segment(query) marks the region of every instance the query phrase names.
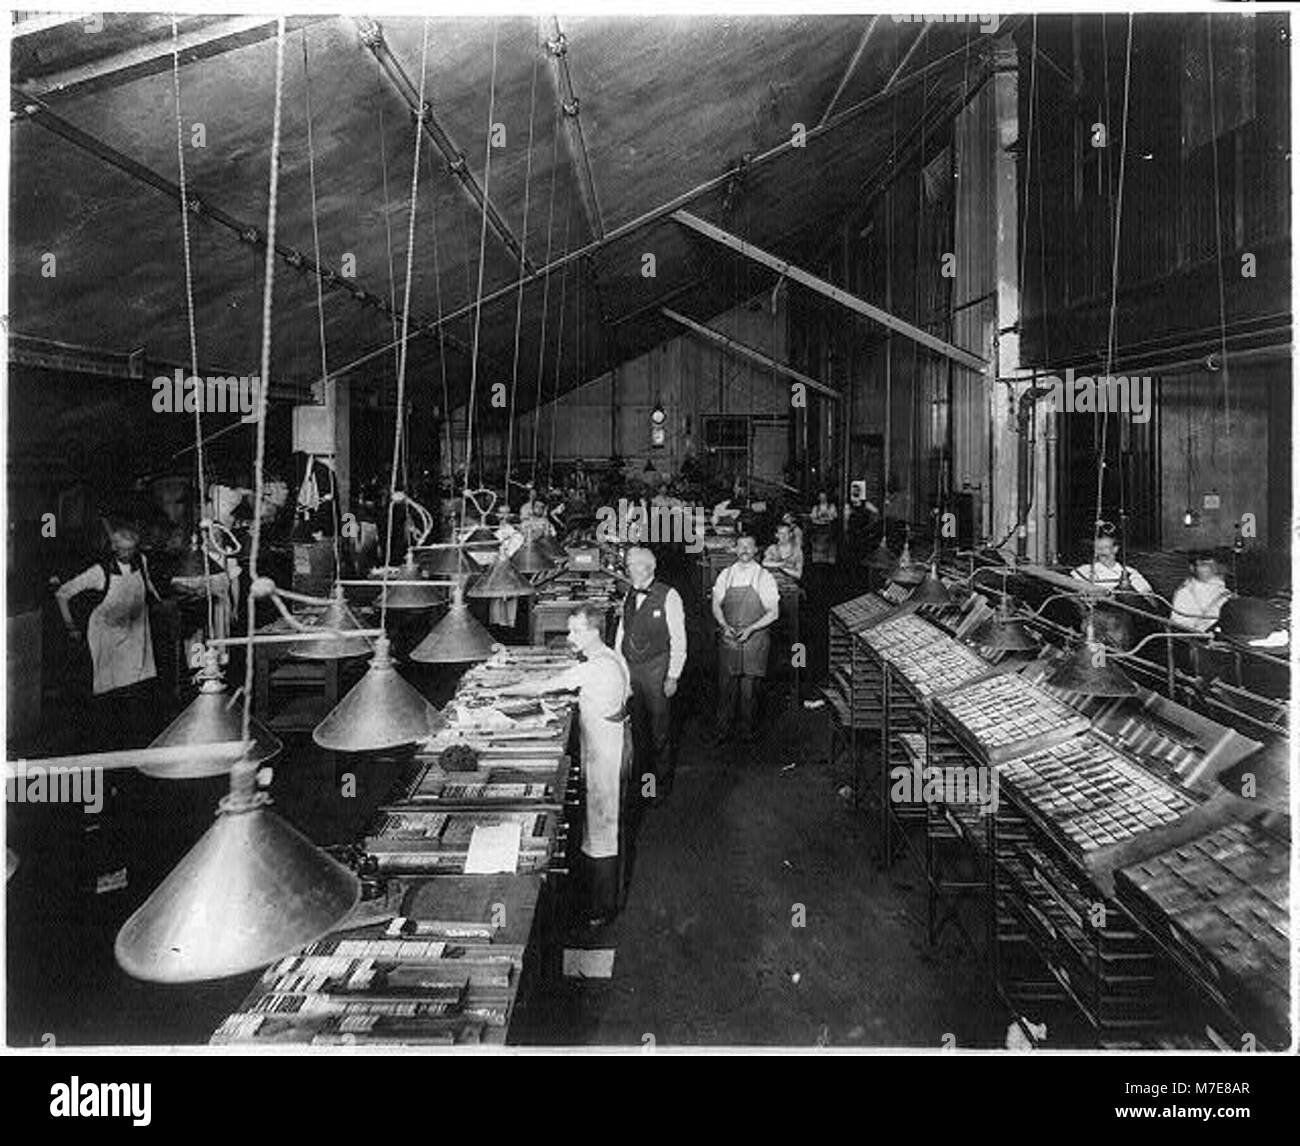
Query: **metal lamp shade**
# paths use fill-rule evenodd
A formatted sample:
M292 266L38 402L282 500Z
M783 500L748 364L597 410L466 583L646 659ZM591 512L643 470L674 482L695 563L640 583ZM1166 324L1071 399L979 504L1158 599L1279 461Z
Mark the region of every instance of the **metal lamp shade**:
M885 572L891 572L897 564L897 560L882 536L881 542L863 562L865 566L874 570Z
M385 586L380 598L382 605L389 610L406 611L420 611L432 608L442 603L441 586L431 585L426 587L410 585ZM405 581L423 580L424 576L413 555L408 553L406 563L389 571L389 579ZM372 572L371 577L378 583L383 584L383 578Z
M944 605L951 604L953 598L938 576L933 565L929 572L916 588L908 599L909 604L923 604Z
M515 569L521 574L528 576L548 572L555 566L555 560L544 552L539 543L539 539L532 539L525 543L510 559Z
M925 578L926 572L924 567L913 562L910 551L910 543L905 543L890 580L905 586L912 586L920 584Z
M497 544L499 540L494 530L481 524L472 530L463 540L463 544L474 545Z
M368 655L372 650L369 640L363 637L339 637L332 639L315 639L292 644L289 651L294 657L317 660L339 660ZM343 631L360 629L361 626L344 601L340 591L321 616L319 628Z
M268 798L255 795L241 800L233 796L224 800L215 823L119 931L115 945L116 962L130 975L149 982L175 983L220 979L259 968L327 934L354 908L362 893L356 876L317 848L311 841L267 808Z
M193 746L193 755L183 763L172 766L142 765L138 770L156 779L177 780L204 778L230 773L230 761L204 752L204 746L243 740L241 705L231 703L230 695L223 681L219 677L204 681L199 694L151 743L150 748ZM260 764L277 756L282 749L282 743L265 725L253 718L249 734L253 744L247 759L252 764Z
M534 593L533 587L521 577L510 560L498 558L492 565L484 576L467 590L468 596L476 598L505 598L529 596Z
M364 676L312 732L315 743L326 750L344 752L372 752L389 750L425 740L445 724L440 713L411 685L400 676L391 658L388 638L376 639L375 655Z
M426 550L418 557L419 565L427 574L439 579L450 579L460 577L470 577L476 575L480 568L474 560L470 558L463 548L447 546L432 550Z
M1090 630L1087 640L1051 671L1045 682L1061 690L1087 696L1120 698L1134 695L1138 692L1135 683L1120 669L1114 665L1106 653L1105 646L1095 640Z
M1009 652L1034 651L1038 648L1038 644L1023 622L1004 613L1000 613L981 622L972 633L970 639L976 645L992 652Z
M409 654L411 660L419 663L454 664L483 661L490 657L495 644L494 639L484 626L471 614L459 591L447 613Z
M1280 611L1266 601L1257 598L1235 597L1223 602L1219 617L1219 629L1224 635L1244 640L1262 639L1286 627Z

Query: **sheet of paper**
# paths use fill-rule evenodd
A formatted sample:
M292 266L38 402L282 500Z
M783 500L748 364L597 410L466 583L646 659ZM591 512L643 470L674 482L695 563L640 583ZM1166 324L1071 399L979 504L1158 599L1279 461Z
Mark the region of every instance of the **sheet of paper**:
M517 869L522 826L516 821L493 826L476 826L471 837L464 869L465 874L514 873Z

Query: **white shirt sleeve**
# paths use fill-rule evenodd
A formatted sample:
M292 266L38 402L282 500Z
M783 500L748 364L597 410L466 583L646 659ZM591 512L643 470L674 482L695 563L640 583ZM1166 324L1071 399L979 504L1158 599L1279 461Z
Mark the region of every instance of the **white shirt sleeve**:
M669 663L666 676L675 679L680 678L687 656L687 640L682 599L677 590L669 588L665 600L665 614L669 631L670 645ZM619 648L621 649L621 623Z
M712 591L712 597L714 602L719 603L723 600L731 582L731 574L734 566L729 566L720 572L715 580Z
M774 576L765 569L761 569L755 588L766 611L775 611L779 609L779 602L780 598L778 585Z
M1133 589L1137 592L1143 594L1149 594L1153 592L1152 587L1148 581L1137 570L1132 567L1126 567Z
M60 586L56 595L64 601L68 601L83 592L91 590L101 593L105 587L104 571L101 565L95 565L88 568L78 575Z

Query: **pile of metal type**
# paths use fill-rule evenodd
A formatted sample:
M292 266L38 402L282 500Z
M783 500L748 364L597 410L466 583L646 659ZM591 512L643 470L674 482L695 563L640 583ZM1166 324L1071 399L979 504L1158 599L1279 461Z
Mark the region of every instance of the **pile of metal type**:
M1190 796L1116 753L1104 743L1089 735L1075 738L1004 764L999 771L1000 782L1010 787L1071 853L1079 857L1176 822L1198 805Z
M1290 956L1289 899L1290 846L1285 834L1256 821L1226 825L1119 872L1115 880L1118 899L1208 992L1239 1017L1241 1027L1279 1046L1288 1043Z
M238 1011L227 1017L212 1037L212 1044L265 1043L399 1045L452 1045L502 1041L523 964L524 946L500 942L494 926L480 922L418 921L398 918L334 933L271 966Z
M987 763L998 763L1077 735L1087 729L1089 720L1050 694L1015 674L1003 674L983 680L978 680L936 699L936 709L957 736L969 745Z
M990 669L990 665L975 652L952 638L940 633L938 639L918 647L905 646L890 652L885 658L895 672L899 674L912 690L923 699L957 688ZM870 633L866 639L871 643Z

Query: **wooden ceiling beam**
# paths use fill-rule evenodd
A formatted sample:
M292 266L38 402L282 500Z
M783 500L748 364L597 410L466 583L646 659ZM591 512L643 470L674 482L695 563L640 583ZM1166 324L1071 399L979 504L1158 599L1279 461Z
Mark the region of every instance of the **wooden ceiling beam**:
M784 277L832 300L851 311L887 327L921 345L971 370L984 373L989 365L985 359L952 344L780 258L725 230L680 209L672 214L674 220L704 236L776 271Z
M840 97L856 69L881 17L878 13L872 17L858 44L834 93L818 123L818 127L824 126L831 115Z
M260 16L239 16L203 22L200 26L179 34L175 45L169 36L86 63L17 80L14 85L26 95L48 101L60 101L119 86L173 69L173 47L179 46L180 64L185 66L264 41L275 35L278 21ZM292 31L327 18L320 16L301 16L287 19L287 30Z
M827 397L838 400L840 396L838 391L763 352L719 331L691 319L668 307L659 307L660 313L689 330L696 335L727 352L790 378Z
M527 258L520 242L498 209L493 205L476 178L469 169L466 155L456 144L434 112L431 102L426 100L421 109L419 87L411 80L389 47L381 25L370 18L358 17L356 21L364 44L378 62L383 73L406 104L411 114L419 119L423 130L442 156L451 174L478 211L486 213L489 227L510 252L513 260L531 274L537 272L534 264Z
M608 231L604 236L554 259L545 266L485 294L480 303L485 306L515 295L521 285L541 280L577 260L587 259L606 246L632 235L655 223L662 221L701 197L725 187L737 174L738 168L733 168ZM850 125L860 115L876 107L896 94L960 59L967 50L964 46L935 59L897 82L893 91L876 93L835 115L822 126L814 128L807 133L806 144ZM471 302L409 333L411 338L418 338L442 325L464 317L474 311L475 303ZM796 145L788 139L751 159L745 167L749 172L786 154ZM382 354L391 352L394 343L369 352L330 373L333 377L341 376L367 363Z
M557 108L564 130L566 149L575 180L578 186L581 203L591 236L597 240L605 238L605 229L580 115L580 101L575 91L568 61L568 41L561 28L558 17L552 16L553 36L546 41L545 48L553 63L549 71L554 90Z
M53 111L41 101L11 89L11 106L15 116L35 123L119 171L160 191L179 206L182 197L179 185L110 145L84 131ZM358 280L346 278L328 266L316 263L308 254L278 242L274 252L292 267L318 277L325 288L348 296L360 305L372 307L389 321L401 322L401 316L378 291L365 289ZM248 245L265 250L266 240L261 228L236 218L199 194L191 183L189 187L189 209L196 217L214 222ZM412 315L412 322L434 330L447 345L466 355L472 353L466 344L436 324ZM499 370L501 365L486 356L480 356ZM380 352L390 352L396 343L390 343Z

